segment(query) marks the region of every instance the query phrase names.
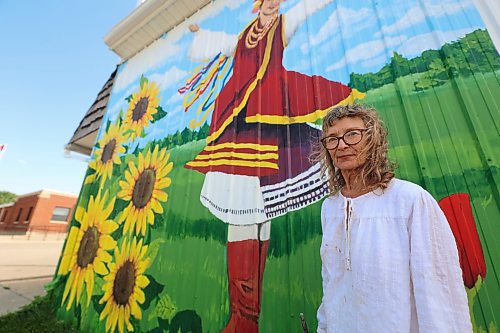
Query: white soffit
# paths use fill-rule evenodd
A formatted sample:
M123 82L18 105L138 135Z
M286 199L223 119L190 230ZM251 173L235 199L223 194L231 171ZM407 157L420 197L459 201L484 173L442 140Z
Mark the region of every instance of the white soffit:
M113 27L111 31L105 36L104 40L106 44L110 49L121 57L124 61L130 58L152 43L165 33L169 31L202 8L213 1L211 0L148 0L144 2L123 20Z

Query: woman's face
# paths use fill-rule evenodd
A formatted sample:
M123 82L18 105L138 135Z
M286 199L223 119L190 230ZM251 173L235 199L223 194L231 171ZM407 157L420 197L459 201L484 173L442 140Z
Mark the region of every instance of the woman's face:
M260 10L261 15L269 16L276 15L279 11L281 0L263 0Z
M354 130L362 130L366 129L365 125L362 119L358 117L345 117L333 122L333 126L329 127L323 137L328 137L333 136L339 138L347 133L349 134L343 138L338 140L338 146L334 149L330 149L328 150L333 162L334 166L342 171L346 171L353 170L362 166L366 161L366 154L360 154L366 144L366 131L361 131L362 138L358 143L349 145L343 140L352 141L352 140L357 141L354 136L360 133L358 132L350 132Z

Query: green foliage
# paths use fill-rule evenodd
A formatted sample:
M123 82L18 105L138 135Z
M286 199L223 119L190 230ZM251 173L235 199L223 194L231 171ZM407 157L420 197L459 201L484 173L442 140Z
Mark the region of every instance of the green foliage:
M193 141L202 140L208 137L209 130L209 126L206 121L198 130L193 130L187 127L181 131L177 131L173 134L169 134L161 140L156 140L152 142L159 144L160 147L166 147L167 149L171 149L175 147L179 147Z
M171 320L174 315L177 311L177 308L168 294L164 294L159 300L156 306L156 315L162 319L167 320Z
M17 199L17 195L13 193L6 191L0 191L0 204L9 203L13 202Z
M153 116L153 121L152 119L151 123L154 123L159 120L165 117L168 113L166 111L165 112L161 106L158 106L157 109L157 114L156 112Z
M0 317L0 332L32 333L33 332L58 333L63 333L79 332L76 329L60 320L56 320L56 309L54 299L50 294L42 297L36 297L33 302L25 306L18 311Z
M148 83L148 79L143 75L141 75L140 82L140 88L143 88L144 84L147 84Z
M349 86L364 92L394 82L398 78L417 73L425 73L414 84L414 91L421 91L442 85L452 78L461 76L466 77L476 73L492 72L500 68L500 58L488 34L485 30L478 29L453 42L444 44L440 50L426 50L421 55L411 59L406 58L396 52L392 56L389 64L384 65L377 73L371 73L361 74L351 73Z

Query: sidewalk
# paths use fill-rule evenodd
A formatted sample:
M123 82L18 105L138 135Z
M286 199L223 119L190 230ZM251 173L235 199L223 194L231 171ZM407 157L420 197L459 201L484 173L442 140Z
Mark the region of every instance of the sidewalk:
M37 296L45 294L43 286L51 281L53 275L56 268L64 241L64 235L35 235L31 234L29 240L27 236L20 236L0 235L0 283L0 315L17 310L20 307L31 302Z

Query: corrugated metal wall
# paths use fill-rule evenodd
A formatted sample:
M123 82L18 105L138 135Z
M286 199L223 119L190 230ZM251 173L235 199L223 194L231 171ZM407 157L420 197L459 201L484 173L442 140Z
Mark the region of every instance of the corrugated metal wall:
M311 139L319 135L316 125L330 106L356 101L377 107L390 133L390 156L399 166L396 176L422 185L441 203L457 242L475 332L497 332L500 325L500 248L496 239L500 233L500 151L500 57L476 8L469 0L422 1L418 0L393 1L301 0L276 1L271 9L283 15L263 28L253 26L252 2L217 0L120 66L106 113L53 286L55 298L63 305L58 316L77 323L82 331L201 332L220 332L232 316L232 324L253 326L261 306L259 325L260 332L301 332L299 313L304 313L311 331L316 328L316 312L322 297L319 250L321 239L320 208L324 185L307 159L311 149Z

